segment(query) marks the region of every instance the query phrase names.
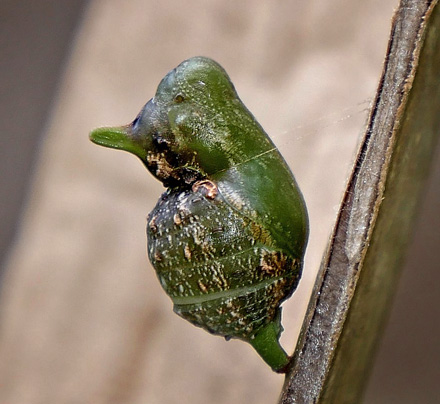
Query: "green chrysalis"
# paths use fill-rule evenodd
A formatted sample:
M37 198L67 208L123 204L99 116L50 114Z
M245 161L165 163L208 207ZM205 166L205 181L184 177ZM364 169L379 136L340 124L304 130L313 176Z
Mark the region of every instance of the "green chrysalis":
M185 61L166 75L159 85L156 94L144 107L132 123L123 127L100 128L91 132L90 139L99 145L128 151L138 156L153 175L162 182L167 189L149 215L147 227L148 255L162 286L173 302L175 312L195 325L227 339L236 338L249 342L275 371L282 372L287 365L289 358L278 342L282 330L280 304L294 292L300 279L308 233L308 218L302 195L288 166L268 136L240 100L227 74L222 67L209 58L195 57Z

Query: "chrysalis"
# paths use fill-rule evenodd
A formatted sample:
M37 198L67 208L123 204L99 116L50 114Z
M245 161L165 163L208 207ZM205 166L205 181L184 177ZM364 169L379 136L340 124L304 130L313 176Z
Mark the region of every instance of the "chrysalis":
M156 94L144 107L132 123L123 127L100 128L91 132L90 139L99 145L128 151L138 156L153 175L162 182L167 189L149 215L147 227L148 255L163 288L173 301L175 312L192 323L214 334L248 341L274 370L282 372L288 363L288 357L278 342L282 330L280 304L294 292L300 279L308 233L308 218L302 195L288 166L268 136L240 100L227 74L222 67L209 58L195 57L185 61L166 75L159 85Z

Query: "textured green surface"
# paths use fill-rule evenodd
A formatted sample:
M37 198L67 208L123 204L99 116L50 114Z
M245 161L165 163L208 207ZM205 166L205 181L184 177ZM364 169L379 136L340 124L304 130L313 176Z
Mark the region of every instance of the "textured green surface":
M228 338L237 338L250 342L274 370L281 371L289 360L278 341L282 329L280 304L293 293L299 281L308 234L308 222L305 204L291 171L270 139L239 98L226 72L215 62L208 58L196 57L183 62L163 78L153 99L149 101L131 124L121 127L95 129L90 135L91 141L104 146L128 151L139 157L154 176L168 188L149 216L147 228L149 258L164 289L173 300L175 312L192 323L212 333Z

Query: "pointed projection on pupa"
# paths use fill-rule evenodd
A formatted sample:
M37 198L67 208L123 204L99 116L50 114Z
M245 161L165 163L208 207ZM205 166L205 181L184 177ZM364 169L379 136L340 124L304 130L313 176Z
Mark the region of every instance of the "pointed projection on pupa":
M139 157L147 168L167 189L149 215L147 227L148 255L163 288L170 297L178 315L213 334L248 341L275 371L283 372L288 363L288 357L278 342L282 330L280 304L294 292L300 279L308 233L308 219L303 197L288 166L268 136L239 98L225 70L213 60L203 57L194 57L183 62L163 78L154 97L146 104L133 122L123 127L100 128L91 132L90 139L99 145L128 151Z

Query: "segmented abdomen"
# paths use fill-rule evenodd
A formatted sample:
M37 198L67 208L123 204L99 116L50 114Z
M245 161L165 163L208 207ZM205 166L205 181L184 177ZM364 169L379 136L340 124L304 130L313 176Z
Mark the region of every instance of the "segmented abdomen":
M165 192L149 216L147 228L149 258L156 271L162 286L173 301L175 313L212 333L228 337L249 339L264 325L273 320L277 314L281 302L292 294L300 278L301 261L293 258L276 248L269 232L260 225L228 204L222 196L213 182L205 180L198 183L190 189L172 189Z

